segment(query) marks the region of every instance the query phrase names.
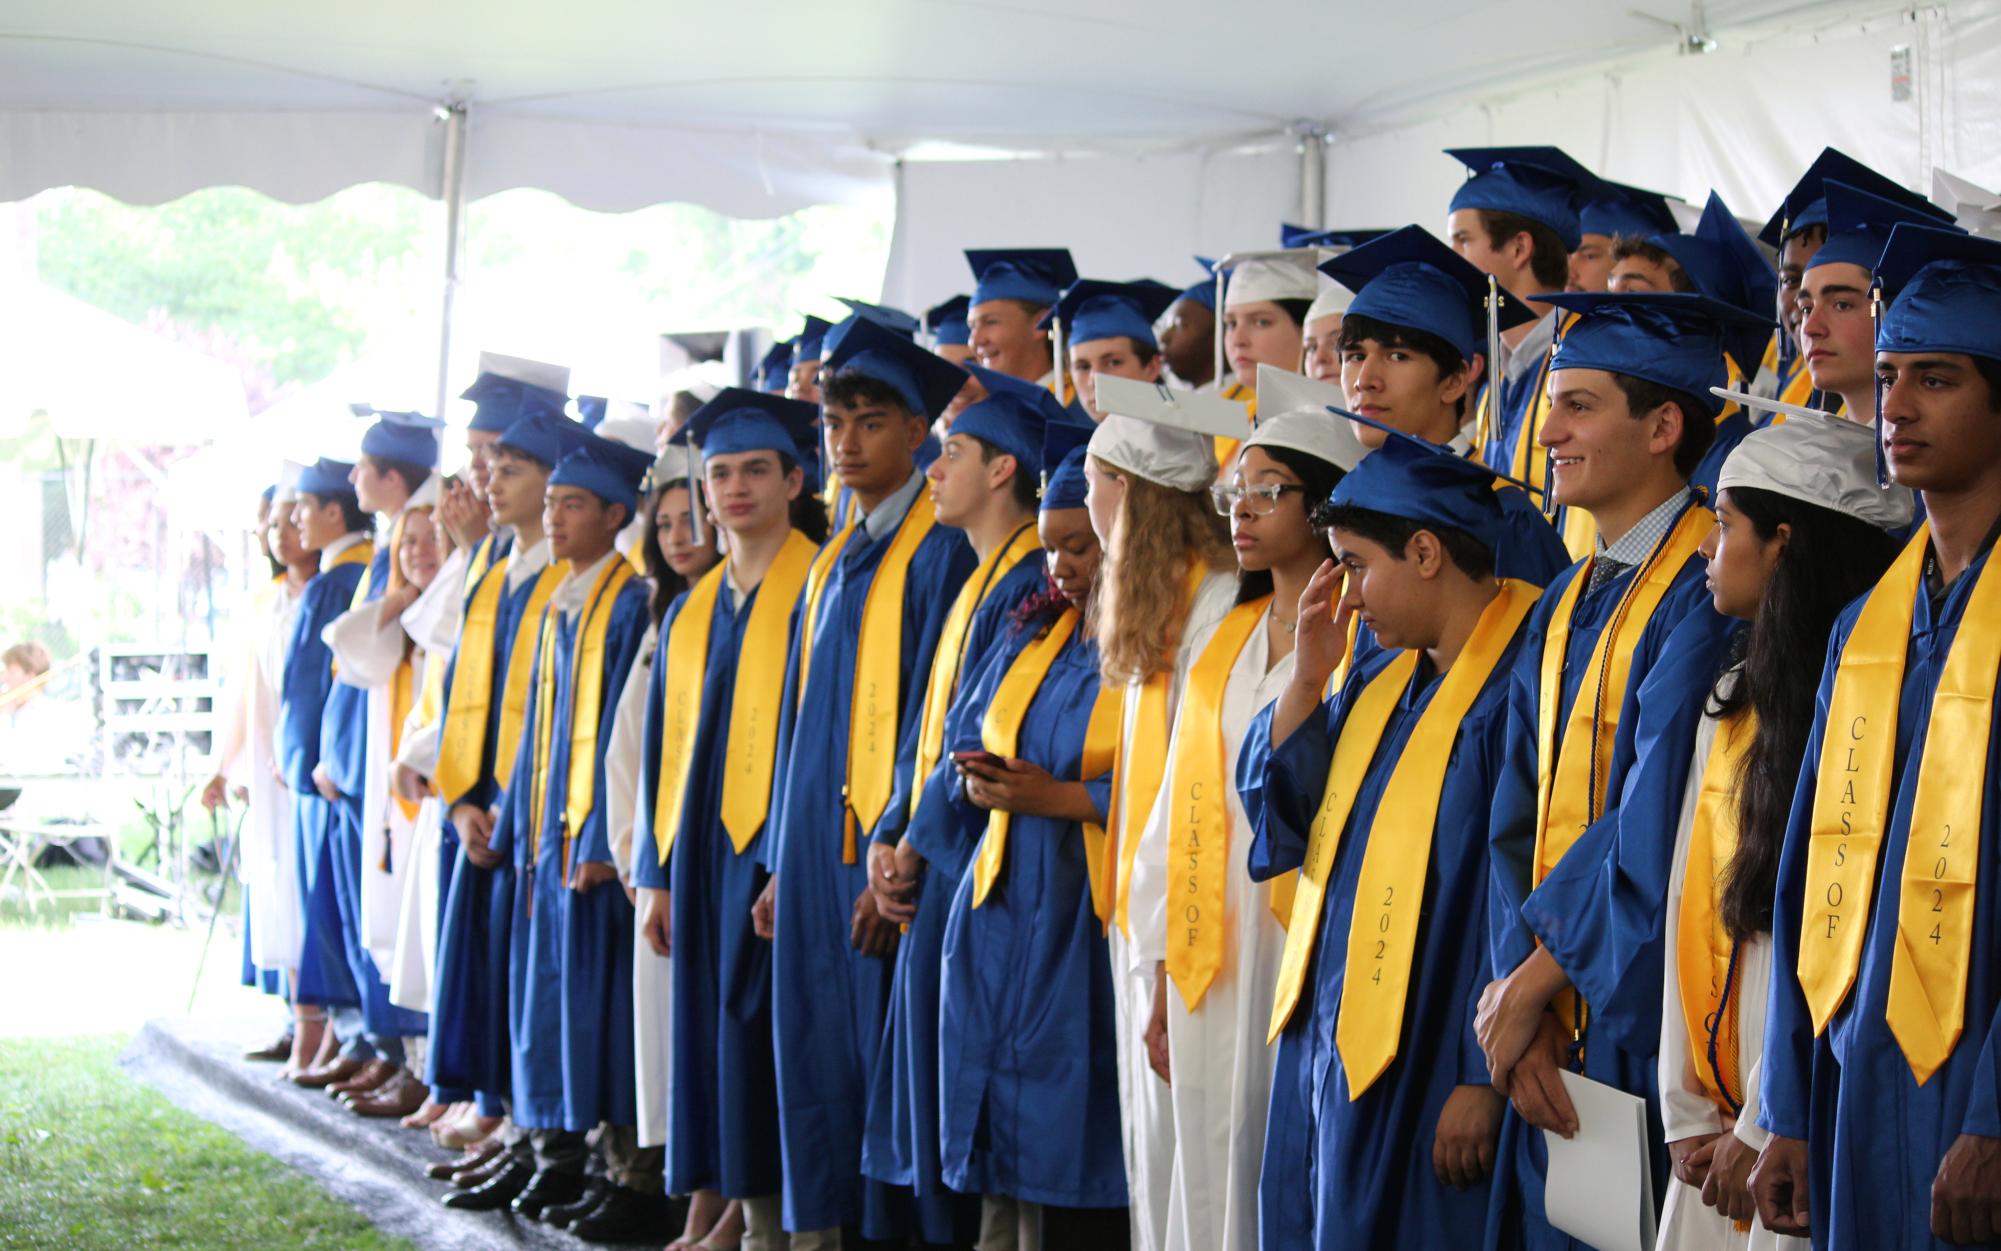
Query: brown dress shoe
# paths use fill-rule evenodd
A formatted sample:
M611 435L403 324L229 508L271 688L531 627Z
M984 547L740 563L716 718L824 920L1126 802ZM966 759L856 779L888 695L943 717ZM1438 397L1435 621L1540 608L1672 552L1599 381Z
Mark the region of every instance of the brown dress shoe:
M323 1088L335 1083L350 1079L365 1067L364 1062L356 1058L337 1055L330 1063L312 1067L294 1077L294 1082L302 1087Z
M471 1171L489 1163L500 1154L502 1148L496 1137L486 1140L457 1157L427 1166L426 1175L433 1180L446 1181L458 1173Z
M398 1118L407 1116L429 1098L429 1089L406 1070L399 1069L389 1080L367 1094L356 1095L346 1100L348 1107L357 1114L366 1118Z
M478 1187L507 1169L512 1164L517 1162L516 1153L503 1149L482 1164L454 1173L450 1179L454 1187L461 1189L472 1189Z
M345 1080L330 1084L327 1089L334 1098L350 1095L366 1093L383 1085L399 1071L399 1067L381 1059L369 1060L358 1072Z
M262 1046L245 1050L242 1054L244 1059L252 1061L284 1061L290 1058L294 1042L293 1033L286 1031L271 1042Z

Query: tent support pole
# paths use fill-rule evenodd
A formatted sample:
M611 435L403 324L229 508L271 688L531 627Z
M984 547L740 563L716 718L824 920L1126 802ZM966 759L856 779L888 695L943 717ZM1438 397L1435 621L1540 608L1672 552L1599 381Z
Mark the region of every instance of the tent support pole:
M461 255L464 230L466 144L469 117L467 105L462 99L439 108L440 119L445 128L442 165L441 194L445 212L445 237L435 414L445 415L450 397L449 385L456 298L460 282Z
M1327 130L1316 122L1302 120L1294 123L1291 128L1297 144L1296 150L1300 158L1299 173L1300 182L1298 211L1301 222L1313 230L1325 229L1325 169Z

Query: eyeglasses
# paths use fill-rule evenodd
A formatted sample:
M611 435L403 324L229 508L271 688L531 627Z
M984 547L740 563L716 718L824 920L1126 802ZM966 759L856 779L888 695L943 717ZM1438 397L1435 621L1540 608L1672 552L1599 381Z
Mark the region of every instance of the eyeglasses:
M1241 500L1252 516L1269 516L1276 511L1279 499L1286 493L1306 490L1303 485L1273 483L1254 485L1238 484L1232 485L1212 485L1209 491L1217 514L1227 517L1234 513Z

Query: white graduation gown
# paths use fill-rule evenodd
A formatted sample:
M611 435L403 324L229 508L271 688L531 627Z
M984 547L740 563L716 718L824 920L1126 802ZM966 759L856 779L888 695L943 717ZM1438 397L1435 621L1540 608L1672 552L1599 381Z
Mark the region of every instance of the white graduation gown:
M1175 1153L1174 1127L1169 1085L1162 1083L1149 1064L1144 1038L1153 1000L1155 965L1140 953L1162 950L1164 927L1164 880L1166 849L1162 840L1150 839L1144 826L1137 847L1128 905L1131 939L1114 923L1110 928L1109 942L1115 989L1115 1034L1122 1134L1129 1193L1132 1251L1164 1251L1168 1244L1169 1200ZM1231 606L1236 587L1234 573L1216 573L1199 587L1183 634L1169 688L1168 711L1170 726L1191 664ZM1128 690L1122 743L1130 743L1139 702L1137 686Z
M670 990L671 960L656 954L639 927L635 924L633 966L635 1087L638 1143L643 1147L664 1145L668 1127L667 1082L671 1035ZM629 887L632 879L632 839L634 816L640 796L645 711L657 641L657 625L649 627L617 707L606 765L608 838L623 882Z
M251 961L261 969L296 969L303 935L294 880L295 862L290 793L277 776L278 697L299 597L282 579L262 588L255 596L245 635L244 664L228 677L223 741L218 752L228 781L247 790L248 800L239 838L240 858L239 874L249 906Z
M1693 821L1704 770L1717 735L1717 721L1705 715L1699 723L1679 821L1664 923L1665 959L1659 1076L1665 1141L1729 1131L1754 1150L1761 1149L1769 1135L1755 1123L1771 961L1769 934L1740 945L1734 995L1738 1004L1739 1070L1744 1076L1743 1111L1733 1125L1703 1090L1697 1075L1697 1056L1682 1013L1677 957L1678 928ZM1655 1251L1807 1251L1809 1240L1774 1234L1753 1219L1749 1231L1741 1231L1718 1211L1703 1204L1699 1190L1670 1176Z
M407 845L399 844L396 850L410 861L399 908L393 964L384 968L392 1004L425 1014L431 1010L431 975L436 962L441 880L442 802L428 790L415 816L413 833ZM432 664L446 664L445 657L420 650L413 654L413 684L420 693L405 724L396 760L427 779L435 774L443 721L422 722L421 688ZM405 626L416 606L405 612Z
M1221 713L1225 775L1224 795L1229 824L1222 963L1193 1014L1169 978L1167 1012L1175 1150L1166 1238L1169 1251L1258 1251L1258 1187L1271 1082L1272 1050L1264 1043L1286 933L1270 909L1270 884L1251 881L1246 864L1251 827L1234 783L1236 758L1253 717L1282 692L1294 669L1290 654L1266 672L1270 653L1266 612L1239 653L1225 686ZM1133 893L1164 901L1168 872L1166 860L1173 795L1179 793L1171 766L1146 828ZM1148 967L1165 958L1165 924L1149 932L1139 958Z

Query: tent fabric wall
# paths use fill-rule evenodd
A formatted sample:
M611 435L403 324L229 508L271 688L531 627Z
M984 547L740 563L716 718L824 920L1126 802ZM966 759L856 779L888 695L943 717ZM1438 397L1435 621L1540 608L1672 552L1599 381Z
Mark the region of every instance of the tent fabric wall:
M1279 223L1297 215L1300 161L1291 142L1277 142L1262 150L1028 160L907 162L902 166L897 220L882 298L892 304L916 311L969 288L972 280L961 251L967 247L1068 246L1086 275L1123 280L1145 276L1182 286L1199 279L1194 255L1219 256L1232 249L1276 247Z

